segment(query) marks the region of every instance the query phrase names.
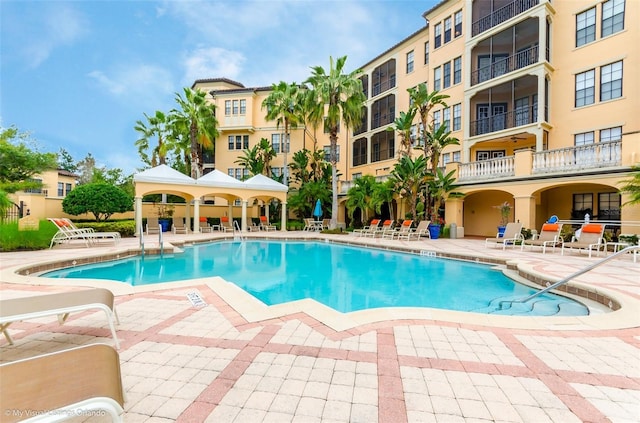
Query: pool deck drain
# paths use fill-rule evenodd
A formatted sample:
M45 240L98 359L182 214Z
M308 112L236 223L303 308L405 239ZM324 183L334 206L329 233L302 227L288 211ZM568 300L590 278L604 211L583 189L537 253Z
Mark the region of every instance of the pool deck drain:
M398 310L384 310L373 320L338 331L323 322L325 314L309 315L305 306L267 319L249 321L214 283L191 282L133 289L118 293L116 304L120 319L117 333L123 344L120 353L126 398L125 422L251 422L276 421L326 422L523 421L637 421L640 414L640 331L637 321L640 308L639 264L626 257L581 276L579 282L625 297L621 309L631 309L634 313L609 313L600 323L560 319L546 326L537 318L501 317L510 323L491 327L474 313L463 319L447 316L413 317ZM97 311L74 314L64 326L58 326L56 318L17 323L12 328L15 345L0 344L0 361L4 362L94 342L112 343L109 330ZM581 256L485 248L483 240L386 241L389 245L518 262L532 272L558 279L598 260ZM51 251L0 253L0 298L7 298L77 289L63 282L36 286L37 278L12 274L16 267L59 259L78 260L87 255L116 253L134 247L137 240L124 239L118 247L58 248ZM205 235L167 235L166 242L191 242L219 236ZM186 295L197 292L207 307L196 307ZM289 237L293 234L269 232L269 237ZM381 240L367 240L382 248ZM311 239L320 235L299 233ZM365 241L348 236L355 244Z

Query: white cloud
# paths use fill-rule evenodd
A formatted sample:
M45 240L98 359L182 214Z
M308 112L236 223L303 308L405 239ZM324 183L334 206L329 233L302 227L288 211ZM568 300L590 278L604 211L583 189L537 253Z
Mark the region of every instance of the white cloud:
M37 23L39 27L40 31L35 32L36 37L25 43L24 50L26 56L30 67L35 68L47 60L54 50L63 46L69 46L89 33L89 21L85 16L67 4L56 2L54 7L46 9L43 14L42 20Z
M191 86L195 80L216 77L226 77L232 79L237 78L241 72L242 66L246 60L242 53L227 50L222 48L215 47L205 48L201 47L184 54L183 65L185 69L183 81L183 86Z

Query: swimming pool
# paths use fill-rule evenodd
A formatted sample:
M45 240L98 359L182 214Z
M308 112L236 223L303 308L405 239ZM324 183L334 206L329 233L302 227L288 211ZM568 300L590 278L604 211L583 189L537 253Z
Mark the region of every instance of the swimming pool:
M588 315L588 309L582 304L561 296L546 294L532 302L505 310L496 310L498 301L523 298L536 291L532 288L516 283L488 265L422 256L391 251L355 247L332 243L293 241L246 240L217 242L186 247L183 253L160 256L141 256L109 262L63 269L44 274L44 277L106 279L115 280L132 285L141 285L205 277L218 276L237 285L266 304L271 305L307 298L311 298L341 312L346 312L383 307L425 307L486 313L546 316L553 315Z

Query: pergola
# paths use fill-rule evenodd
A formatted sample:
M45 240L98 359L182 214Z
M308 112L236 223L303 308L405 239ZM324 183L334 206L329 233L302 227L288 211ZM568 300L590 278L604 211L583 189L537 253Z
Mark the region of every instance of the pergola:
M205 196L217 197L226 199L229 205L229 216L232 216L232 203L238 198L242 203L241 230L247 231L247 206L249 202L257 199L266 203L273 198L278 199L282 204L281 223L281 230L286 232L287 200L288 187L263 175L257 175L245 181L240 181L222 172L215 170L201 177L196 180L175 170L167 165L160 165L134 175L135 195L135 213L136 233L142 225L142 199L145 195L163 193L178 195L186 200L186 217L188 225L191 217L190 206L193 206L193 216L194 222L199 222L201 198ZM198 223L193 226L195 232L200 232Z

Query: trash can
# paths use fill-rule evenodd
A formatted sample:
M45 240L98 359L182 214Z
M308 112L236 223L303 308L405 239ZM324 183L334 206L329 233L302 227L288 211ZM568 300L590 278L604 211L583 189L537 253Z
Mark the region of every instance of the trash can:
M451 223L450 226L450 238L452 239L456 239L457 237L457 227L456 223Z

